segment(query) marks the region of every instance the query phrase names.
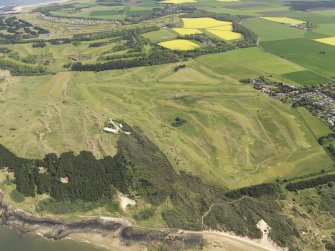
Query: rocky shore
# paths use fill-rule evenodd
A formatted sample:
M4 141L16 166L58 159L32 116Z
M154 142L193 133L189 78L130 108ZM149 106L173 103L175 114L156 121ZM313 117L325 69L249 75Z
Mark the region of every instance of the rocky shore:
M143 250L143 248L149 246L154 248L163 247L169 250L183 250L200 248L204 246L205 242L201 234L193 233L187 233L174 229L144 229L134 227L132 222L126 219L107 217L99 217L70 222L66 222L56 219L38 217L18 210L6 205L3 201L3 197L0 193L0 223L9 227L15 230L21 234L32 232L37 233L46 238L56 240L66 238L81 239L114 250Z

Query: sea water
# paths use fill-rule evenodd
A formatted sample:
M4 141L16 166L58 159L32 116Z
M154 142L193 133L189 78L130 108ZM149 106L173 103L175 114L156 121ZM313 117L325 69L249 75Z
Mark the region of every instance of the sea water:
M52 240L48 240L39 236L36 234L28 234L20 235L14 231L5 226L0 226L0 251L106 251L106 249L94 247L94 246L89 244L66 239L54 241Z
M29 5L43 3L53 2L56 0L0 0L0 5L1 7L16 6Z

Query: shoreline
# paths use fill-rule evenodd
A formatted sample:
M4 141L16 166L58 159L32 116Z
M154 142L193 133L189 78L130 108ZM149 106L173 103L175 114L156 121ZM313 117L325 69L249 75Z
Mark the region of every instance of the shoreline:
M6 10L2 13L1 13L2 15L9 14L18 14L23 13L30 12L39 7L46 6L52 4L61 4L63 3L73 1L71 0L54 0L52 1L43 3L39 3L27 5L9 6L3 6L4 9L10 8L10 10Z
M135 226L131 220L124 218L102 217L96 217L81 219L70 222L66 222L56 217L49 217L35 216L17 209L4 203L0 193L0 223L21 234L30 233L52 240L69 239L75 241L88 243L93 246L113 251L142 251L149 247L157 248L164 247L168 250L193 250L198 249L206 251L219 250L225 251L229 250L240 251L283 251L287 248L281 248L268 238L268 232L269 228L265 222L261 220L257 225L263 233L262 239L251 239L247 237L239 236L231 232L215 231L211 230L201 231L194 231L177 229L161 228L145 228Z

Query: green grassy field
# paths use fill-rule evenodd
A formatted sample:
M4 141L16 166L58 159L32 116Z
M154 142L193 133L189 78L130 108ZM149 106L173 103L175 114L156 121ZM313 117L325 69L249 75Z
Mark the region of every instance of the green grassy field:
M285 16L302 20L307 20L311 22L319 25L324 24L331 24L335 22L335 15L333 16L328 16L321 13L314 12L308 11L310 12L295 11L292 11L285 13Z
M157 31L154 31L143 34L144 37L151 40L153 42L158 42L172 40L176 38L177 37L177 33L169 29L161 29Z
M319 84L323 82L329 82L330 80L330 79L319 74L314 72L305 70L306 71L300 71L289 73L283 74L282 77L286 78L298 83L302 83L304 85L315 85Z
M262 41L272 41L288 39L308 37L317 38L325 37L316 33L303 30L291 27L287 25L282 24L258 18L250 18L243 21L243 25L254 31L254 32L260 36Z
M265 48L266 50L305 67L314 71L331 77L335 76L335 63L334 59L335 53L335 46L328 45L304 38L299 38L295 39L291 39L274 41L270 41L262 42L261 46Z
M207 62L206 58L211 58L213 68L217 71L228 75L236 79L250 78L255 78L258 76L263 75L268 77L298 85L319 83L317 82L330 80L314 72L308 71L304 68L285 59L276 56L270 53L265 52L258 48L249 48L245 49L236 50L225 53L209 56L204 56L199 58L198 61L207 65L210 66Z
M209 11L220 13L223 13L235 15L256 16L262 16L264 12L288 11L289 7L284 5L280 2L271 0L272 1L260 1L250 0L234 2L228 2L207 0L205 1L199 1L196 3L189 4Z
M335 36L335 21L334 23L328 24L323 24L319 25L319 26L315 31L315 32L319 32L318 33L330 36Z

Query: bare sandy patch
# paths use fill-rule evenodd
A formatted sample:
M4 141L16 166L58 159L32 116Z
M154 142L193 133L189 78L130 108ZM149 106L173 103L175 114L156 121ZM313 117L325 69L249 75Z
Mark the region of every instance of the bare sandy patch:
M118 195L118 196L120 200L120 206L125 212L126 210L128 205L129 205L133 206L137 204L135 200L131 199L125 195L121 194Z
M247 237L238 236L232 232L228 232L214 231L211 230L207 231L203 231L203 235L206 240L213 243L213 241L219 243L224 246L229 244L234 246L234 248L228 250L256 250L280 251L286 251L289 249L280 247L269 238L269 234L270 228L264 220L260 220L257 224L257 227L262 231L263 235L261 239L251 239ZM222 251L226 249L221 249ZM215 250L221 250L217 249Z
M60 180L61 183L65 184L69 183L69 178L67 177L61 177Z

